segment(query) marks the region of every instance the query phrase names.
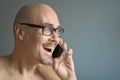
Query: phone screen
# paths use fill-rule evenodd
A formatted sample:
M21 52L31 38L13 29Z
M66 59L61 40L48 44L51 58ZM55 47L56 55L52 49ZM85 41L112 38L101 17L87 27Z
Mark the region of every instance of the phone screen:
M53 52L52 57L55 58L59 57L63 52L63 50L59 44L58 44Z

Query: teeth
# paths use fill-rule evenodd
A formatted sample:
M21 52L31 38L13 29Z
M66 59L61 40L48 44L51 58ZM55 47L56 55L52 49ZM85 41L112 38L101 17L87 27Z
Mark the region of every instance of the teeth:
M52 47L46 47L48 46L45 47L43 48L52 49Z

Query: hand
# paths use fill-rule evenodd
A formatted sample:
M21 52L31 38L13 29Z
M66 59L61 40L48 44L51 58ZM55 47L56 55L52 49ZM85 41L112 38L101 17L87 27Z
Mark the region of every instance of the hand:
M37 72L40 78L40 80L61 80L58 76L54 71L51 66L42 64L38 64L35 68L35 72Z
M53 68L59 77L63 80L76 80L76 76L74 68L74 63L72 57L73 50L71 49L69 49L66 53L65 57L61 56L57 58L54 58L53 61ZM67 45L68 44L64 43L60 45L62 46L61 47L66 50L67 50Z

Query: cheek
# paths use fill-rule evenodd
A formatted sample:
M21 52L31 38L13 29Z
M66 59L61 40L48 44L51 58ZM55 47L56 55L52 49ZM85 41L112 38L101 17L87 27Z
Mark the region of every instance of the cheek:
M28 51L32 52L32 53L38 50L36 49L41 45L42 41L43 41L41 37L31 34L28 35L27 34L24 38L24 45L27 50L28 48Z
M48 40L48 38L47 38L42 35L39 35L33 38L35 39L33 41L36 43L43 44L47 42Z
M38 49L39 51L42 46L42 44L46 43L47 42L47 38L42 35L33 35L35 36L31 36L30 40L29 38L30 41L29 42L31 46L33 49L34 50L38 51Z
M26 48L28 48L29 49L29 51L36 52L37 53L42 48L42 44L46 43L46 42L48 42L48 36L45 36L41 34L41 31L35 31L31 33L29 32L29 34L27 34L24 36L25 43L24 44L26 44ZM38 51L36 52L36 51Z
M40 59L39 58L44 55L43 52L43 43L44 45L47 41L47 38L42 36L35 36L37 37L33 37L33 39L31 41L32 48L31 46L30 49L32 53L32 56L33 54L36 58Z

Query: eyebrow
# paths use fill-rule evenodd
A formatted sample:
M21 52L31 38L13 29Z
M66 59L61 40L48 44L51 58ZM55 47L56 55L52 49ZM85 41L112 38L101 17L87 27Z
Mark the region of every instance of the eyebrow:
M19 23L22 25L29 25L27 26L32 27L35 28L33 27L39 28L43 28L45 26L35 24L27 23Z
M47 25L51 27L53 27L53 24L48 23L44 23L43 25ZM60 24L58 27L57 25L57 28L61 28Z

